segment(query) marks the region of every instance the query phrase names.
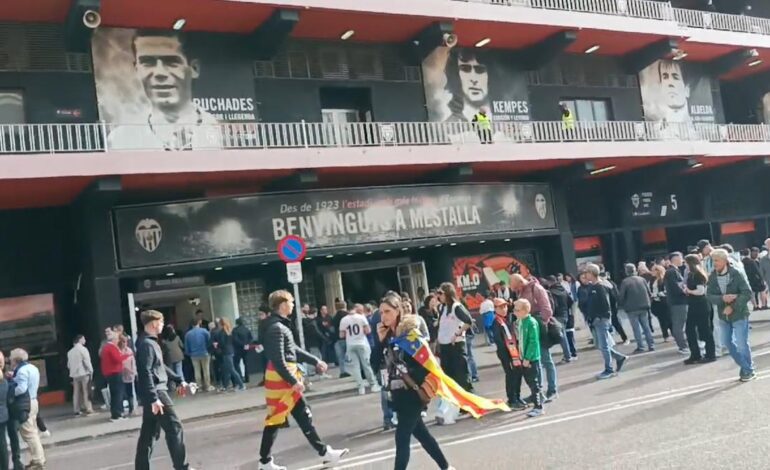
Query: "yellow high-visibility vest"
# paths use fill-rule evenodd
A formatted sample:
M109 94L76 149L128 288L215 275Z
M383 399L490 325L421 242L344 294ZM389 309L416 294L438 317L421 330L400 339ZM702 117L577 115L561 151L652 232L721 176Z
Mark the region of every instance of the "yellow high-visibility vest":
M562 115L562 127L565 131L566 130L574 129L575 125L575 120L573 115L571 111L567 109L567 113L566 115Z
M487 130L491 129L491 121L488 116L480 113L475 113L474 117L477 122L479 129Z

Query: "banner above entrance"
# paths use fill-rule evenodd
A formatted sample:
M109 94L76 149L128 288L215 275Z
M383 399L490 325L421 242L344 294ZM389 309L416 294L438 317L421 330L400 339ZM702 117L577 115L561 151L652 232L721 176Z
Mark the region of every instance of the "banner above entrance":
M274 194L146 206L119 208L115 210L117 244L121 269L230 257L274 253L277 241L289 235L296 235L305 239L310 249L491 233L508 233L556 229L550 188L547 184L470 184L439 186L398 186Z

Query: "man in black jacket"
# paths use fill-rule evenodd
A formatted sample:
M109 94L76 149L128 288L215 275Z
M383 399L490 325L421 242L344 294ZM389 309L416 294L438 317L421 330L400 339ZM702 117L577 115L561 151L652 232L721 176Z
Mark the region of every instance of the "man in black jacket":
M554 302L553 315L556 320L563 326L563 332L561 338L561 346L563 353L562 363L570 363L573 359L577 359L577 351L574 344L574 336L571 344L568 338L567 331L574 328L574 319L570 323L570 317L572 316L571 309L573 302L569 294L560 283L556 277L552 275L546 278L546 282L547 288Z
M137 362L138 384L137 392L143 404L143 420L136 451L135 464L136 470L149 470L154 443L159 435L160 427L164 431L169 452L175 470L191 470L187 463L182 424L175 412L174 405L168 392L168 379L172 380L181 386L181 390L187 390L187 385L182 378L164 364L162 352L157 338L163 328L163 314L153 310L141 312L141 318L145 334L141 336L137 346Z
M614 341L610 332L611 324L610 294L606 286L599 280L600 269L597 265L590 263L586 265L584 274L588 289L587 311L585 315L588 323L593 326L597 345L604 359L604 371L596 377L601 380L611 378L621 370L628 358L614 349ZM613 357L616 361L616 370L612 366Z
M272 457L272 449L279 430L286 420L282 415L291 414L312 446L322 458L322 465L334 467L348 453L348 449L337 450L325 444L318 435L312 422L312 414L302 394L305 389L297 366L299 362L311 364L322 374L329 368L325 362L296 346L288 318L294 308L294 297L286 290L279 290L270 294L268 301L272 312L265 322L263 343L268 361L268 370L266 374L266 385L271 392L279 395L286 389L293 392L293 405L279 411L272 402L282 399L275 396L266 395L269 414L263 433L260 452L259 470L286 470L286 467L276 465ZM272 423L282 419L282 423Z
M254 340L252 333L245 324L243 318L236 318L236 326L233 330L232 334L234 349L234 366L236 371L245 383L249 383L249 378L247 354ZM243 372L241 372L241 361L243 364Z
M664 281L666 296L671 316L672 326L672 332L678 347L680 354L689 355L689 350L684 331L687 318L688 303L687 294L683 291L684 283L684 278L680 270L683 265L683 257L681 252L674 252L669 255L670 265L664 277Z

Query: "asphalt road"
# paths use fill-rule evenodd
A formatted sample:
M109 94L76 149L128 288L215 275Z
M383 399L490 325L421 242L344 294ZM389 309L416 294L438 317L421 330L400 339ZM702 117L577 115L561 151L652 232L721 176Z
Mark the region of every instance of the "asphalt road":
M477 421L467 418L450 427L431 426L453 465L459 470L478 468L491 469L672 469L769 468L770 423L767 419L770 399L770 323L755 323L751 335L759 379L741 385L735 363L727 356L712 364L684 367L681 356L668 343L655 352L633 357L618 377L598 383L594 377L601 369L598 351L584 352L577 363L559 366L560 397L546 408L546 416L529 420L521 413L497 413ZM351 448L351 453L339 468L390 469L393 463L393 433L380 431L381 418L378 395L312 402L314 417L319 433L331 446ZM189 423L185 428L190 463L197 469L256 469L264 411ZM133 468L133 455L137 433L47 450L49 470L97 469L122 470ZM295 425L280 433L275 450L276 460L292 469L319 469L319 460ZM484 370L477 390L487 397L502 397L504 386L497 368ZM171 468L163 439L159 440L153 462L155 469ZM410 469L436 468L424 452L414 447ZM633 345L620 348L629 352Z

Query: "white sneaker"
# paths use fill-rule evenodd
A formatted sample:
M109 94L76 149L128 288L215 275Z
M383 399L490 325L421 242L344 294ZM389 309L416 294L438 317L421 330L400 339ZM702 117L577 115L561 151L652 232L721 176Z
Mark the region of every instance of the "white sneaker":
M398 419L396 414L393 414L392 418L391 419L391 423L393 426L397 426L398 424Z
M377 393L381 391L382 389L382 387L378 384L376 384L371 387L371 392L373 393Z
M329 465L334 466L338 464L342 458L349 453L349 449L334 449L330 446L327 445L326 452L322 458L322 464L326 466Z
M359 386L358 389L358 395L365 395L366 393L366 387L364 386Z
M40 432L40 437L43 438L50 438L51 436L51 434L50 430L47 430L43 432Z
M264 463L260 462L258 468L258 470L287 470L287 467L278 465L274 463L276 462L272 458L271 459L268 463Z

